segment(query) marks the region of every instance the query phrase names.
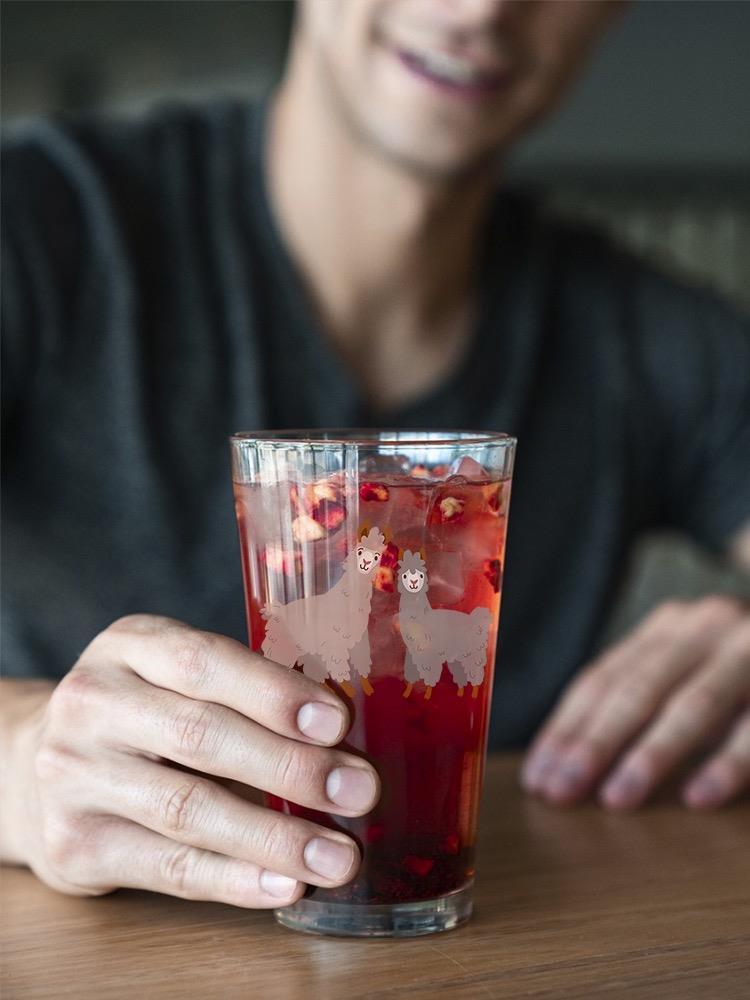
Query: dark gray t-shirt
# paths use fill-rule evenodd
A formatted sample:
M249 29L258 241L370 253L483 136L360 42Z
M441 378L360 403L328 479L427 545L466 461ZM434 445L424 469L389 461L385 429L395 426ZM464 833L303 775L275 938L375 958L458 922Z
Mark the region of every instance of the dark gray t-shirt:
M137 121L79 119L35 124L6 137L3 173L4 411L4 668L7 675L61 677L96 633L122 614L140 611L170 615L244 640L245 634L241 578L229 474L227 436L236 429L371 425L505 430L519 437L491 736L492 746L517 746L528 739L574 671L591 655L635 537L648 527L672 526L717 549L750 517L750 334L747 323L705 292L680 288L592 234L547 220L531 200L501 191L487 220L478 285L480 316L471 347L453 374L427 397L384 414L373 413L315 321L304 286L274 223L263 182L263 110L239 103L219 102L206 108L168 107Z

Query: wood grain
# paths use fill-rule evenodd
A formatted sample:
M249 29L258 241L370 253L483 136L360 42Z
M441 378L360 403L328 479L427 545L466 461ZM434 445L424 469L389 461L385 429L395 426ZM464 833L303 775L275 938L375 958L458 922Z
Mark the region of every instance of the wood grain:
M745 1000L750 994L750 809L747 802L714 814L689 814L670 797L636 814L616 816L590 805L560 812L520 796L516 784L517 758L499 757L489 762L481 824L475 918L465 927L447 934L412 940L364 941L311 937L279 928L268 914L129 891L98 899L68 898L47 889L25 870L6 869L3 874L3 999L70 997L91 1000L204 997L273 1000L478 1000L509 997L662 1000Z

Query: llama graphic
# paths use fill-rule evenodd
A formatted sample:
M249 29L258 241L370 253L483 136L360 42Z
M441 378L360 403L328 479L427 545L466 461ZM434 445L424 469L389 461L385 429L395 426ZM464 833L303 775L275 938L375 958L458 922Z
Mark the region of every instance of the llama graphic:
M338 682L350 697L355 693L349 681L352 669L359 676L362 689L369 696L373 690L368 678L371 667L368 627L374 580L386 539L376 526L366 532L360 532L358 544L345 559L343 576L327 592L295 600L286 604L270 603L261 610L267 623L265 637L261 648L265 657L290 668L301 662L305 675L323 683L327 676Z
M401 596L398 616L401 634L406 647L404 674L407 684L402 696L409 697L414 683L420 679L426 684L425 699L429 699L446 663L458 688L458 695L463 697L465 684L472 683L472 697L478 697L478 688L484 678L491 614L487 608L479 607L470 613L432 608L427 597L428 583L424 558L418 553L406 550L398 564L398 589Z

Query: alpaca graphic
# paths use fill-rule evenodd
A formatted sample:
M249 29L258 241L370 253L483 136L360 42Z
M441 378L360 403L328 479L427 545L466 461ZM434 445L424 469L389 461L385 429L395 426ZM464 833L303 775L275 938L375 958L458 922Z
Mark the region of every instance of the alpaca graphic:
M478 688L484 679L491 614L487 608L479 607L468 613L453 610L433 609L427 597L428 583L424 558L418 553L406 550L398 564L398 587L400 598L398 618L401 634L406 647L404 674L407 684L402 696L409 697L414 682L421 679L426 684L425 699L429 699L446 663L462 697L466 683L472 683L472 696L477 698Z
M324 684L327 675L339 683L350 697L355 693L349 681L352 668L359 676L362 689L369 696L373 690L368 678L371 667L368 627L374 581L386 539L376 526L366 533L360 532L358 544L345 559L343 576L327 592L302 598L285 604L269 603L261 611L266 623L266 634L261 648L265 657L290 668L301 662L305 675Z

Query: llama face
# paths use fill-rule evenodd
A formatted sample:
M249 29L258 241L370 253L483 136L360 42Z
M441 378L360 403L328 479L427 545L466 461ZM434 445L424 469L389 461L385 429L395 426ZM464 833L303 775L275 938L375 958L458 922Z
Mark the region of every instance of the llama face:
M356 564L359 573L367 577L372 577L379 566L383 549L386 543L385 537L376 526L366 534L362 533L355 551Z
M367 547L367 546L361 543L357 548L356 552L357 562L357 567L360 573L369 576L378 566L380 559L380 553Z
M401 593L407 595L413 595L427 589L426 565L424 559L420 553L405 550L398 564L398 588Z
M407 593L417 593L421 591L424 586L425 580L425 576L424 572L417 570L407 570L401 573L401 580L403 591Z

